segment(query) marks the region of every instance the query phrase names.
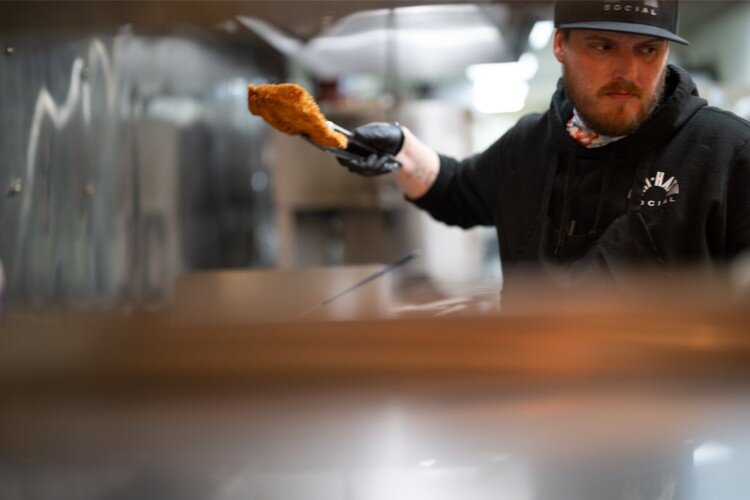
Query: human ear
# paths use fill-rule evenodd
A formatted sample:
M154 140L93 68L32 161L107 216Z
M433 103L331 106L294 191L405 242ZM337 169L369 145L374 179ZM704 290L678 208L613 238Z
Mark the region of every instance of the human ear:
M560 29L556 29L554 34L553 45L553 52L558 62L562 63L564 58L563 45L566 43L562 32Z

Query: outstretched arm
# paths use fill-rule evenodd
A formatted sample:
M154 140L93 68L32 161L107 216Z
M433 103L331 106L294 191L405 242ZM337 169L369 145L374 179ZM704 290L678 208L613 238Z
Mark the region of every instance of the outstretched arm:
M420 140L408 128L392 123L374 122L355 128L350 138L347 151L355 154L353 158L337 158L339 162L353 172L365 176L379 175L391 173L406 197L420 207L426 210L435 218L448 224L467 228L480 224L489 225L495 223L493 210L498 198L497 166L501 163L503 138L483 153L460 161L439 154ZM401 166L397 165L392 154Z

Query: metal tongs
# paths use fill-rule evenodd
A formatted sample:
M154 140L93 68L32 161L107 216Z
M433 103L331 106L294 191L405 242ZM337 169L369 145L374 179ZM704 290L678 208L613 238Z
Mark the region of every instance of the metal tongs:
M300 134L300 136L319 149L332 154L337 157L342 159L366 163L369 155L374 154L387 159L387 163L391 172L399 169L403 166L394 156L356 139L352 132L331 121L326 121L327 125L335 132L345 135L350 143L369 153L366 156L339 148L321 146L313 141L305 134Z

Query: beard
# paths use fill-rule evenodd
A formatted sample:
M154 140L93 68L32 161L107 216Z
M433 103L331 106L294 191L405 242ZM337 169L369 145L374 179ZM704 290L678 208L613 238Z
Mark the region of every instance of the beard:
M653 92L644 99L645 90L631 81L619 81L608 84L598 90L594 96L587 95L585 90L586 82L576 81L572 76L573 72L563 63L563 83L565 92L585 124L594 131L602 135L611 136L620 136L627 135L635 131L651 114L656 108L663 97L666 84L667 67L663 68ZM631 93L639 99L641 104L635 113L626 113L625 104L614 103L610 106L606 106L603 102L607 93L622 91Z

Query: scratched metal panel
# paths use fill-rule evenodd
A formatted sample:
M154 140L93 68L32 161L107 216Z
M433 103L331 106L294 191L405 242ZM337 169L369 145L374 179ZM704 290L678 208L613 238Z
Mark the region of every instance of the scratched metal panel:
M268 265L273 263L268 169L262 160L263 128L250 118L245 108L245 85L250 81L263 81L252 55L214 41L185 37L141 37L125 30L110 36L16 35L0 39L0 168L0 258L6 270L8 299L17 303L109 306L124 303L160 303L169 298L174 278L182 269Z

